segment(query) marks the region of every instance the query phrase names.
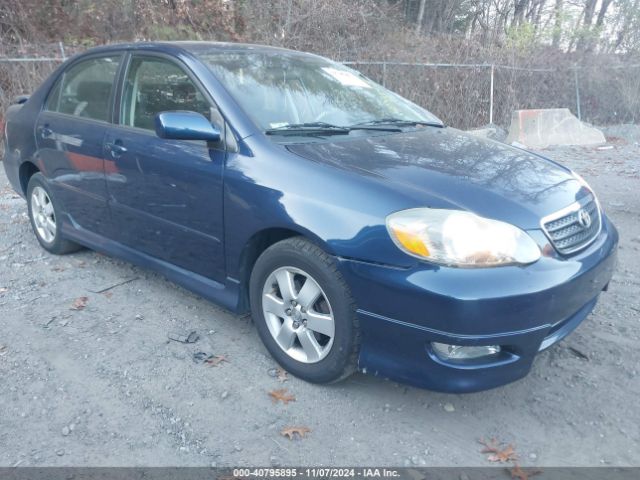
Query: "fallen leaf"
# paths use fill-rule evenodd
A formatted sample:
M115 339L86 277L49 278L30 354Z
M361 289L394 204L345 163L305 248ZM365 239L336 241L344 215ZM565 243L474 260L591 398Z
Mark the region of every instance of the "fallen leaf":
M84 268L86 266L86 262L84 261L80 261L76 263L76 266L80 268Z
M287 388L283 389L275 390L268 392L269 396L271 396L274 404L280 401L286 405L291 401L295 401L296 399L294 395L287 394Z
M74 300L74 301L71 307L71 310L82 310L87 306L88 298L89 297L83 296Z
M53 267L52 270L53 271L57 272L61 272L65 270L65 268L60 266L55 266L57 267Z
M4 356L7 352L7 347L4 345L0 345L0 356Z
M101 294L103 295L107 298L111 298L113 295L113 293L109 291L105 292Z
M502 450L496 452L488 457L488 460L492 462L498 462L503 463L515 460L517 459L517 455L512 445L508 445L507 447Z
M542 471L538 469L534 470L523 470L517 463L508 471L513 479L524 480L529 480L533 476L540 474Z
M282 383L286 382L288 379L288 374L285 370L281 368L277 368L276 373L277 371L277 380Z
M485 447L480 453L488 453L492 454L487 457L490 462L494 462L505 463L511 461L517 460L517 455L514 448L511 444L507 445L505 448L501 448L499 443L494 439L492 439L488 442L480 438L479 442Z
M219 365L224 362L229 363L229 361L225 355L213 355L213 356L206 359L205 361L208 365L217 367Z
M285 436L292 440L297 436L301 438L305 438L307 433L312 432L308 427L300 426L298 427L287 427L280 431L281 435Z

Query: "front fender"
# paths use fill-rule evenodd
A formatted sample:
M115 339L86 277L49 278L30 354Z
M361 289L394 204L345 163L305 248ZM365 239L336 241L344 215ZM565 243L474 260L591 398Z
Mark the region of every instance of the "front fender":
M228 158L225 173L225 246L228 275L238 279L242 250L250 239L260 231L270 229L284 229L295 232L310 239L334 256L403 267L408 267L416 263L415 259L401 252L393 243L386 230L385 221L387 215L412 204L412 200L398 195L394 191L367 178L335 167L299 157L275 145L270 148L251 148L253 156L233 155Z

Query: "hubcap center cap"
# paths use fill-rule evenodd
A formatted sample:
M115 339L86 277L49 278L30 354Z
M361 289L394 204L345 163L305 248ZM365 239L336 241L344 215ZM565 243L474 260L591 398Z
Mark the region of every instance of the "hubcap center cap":
M291 312L291 316L294 322L301 322L302 320L302 316L299 305L298 307L293 308Z

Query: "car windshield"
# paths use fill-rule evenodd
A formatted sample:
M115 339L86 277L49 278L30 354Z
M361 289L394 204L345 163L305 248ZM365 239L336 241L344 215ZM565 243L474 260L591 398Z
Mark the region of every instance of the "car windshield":
M272 133L293 129L338 127L349 127L366 124L378 125L387 124L443 124L440 120L427 111L370 80L359 73L341 64L319 57L288 53L230 52L203 53L198 55L208 66L245 111L262 130Z

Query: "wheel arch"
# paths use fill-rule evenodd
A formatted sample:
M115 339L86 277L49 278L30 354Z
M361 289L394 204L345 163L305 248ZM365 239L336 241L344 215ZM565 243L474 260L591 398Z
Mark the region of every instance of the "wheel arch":
M27 189L29 181L34 174L40 172L40 170L35 164L30 161L25 161L20 165L19 170L19 177L18 175L21 190L23 195L26 197L27 193Z
M263 252L271 246L283 240L293 237L301 237L315 244L328 253L331 253L326 243L320 240L317 236L310 232L295 230L291 228L277 227L273 227L263 229L253 234L245 244L242 250L238 264L237 274L240 285L240 296L238 304L238 310L242 312L248 311L250 307L249 298L249 283L252 271L257 260Z

